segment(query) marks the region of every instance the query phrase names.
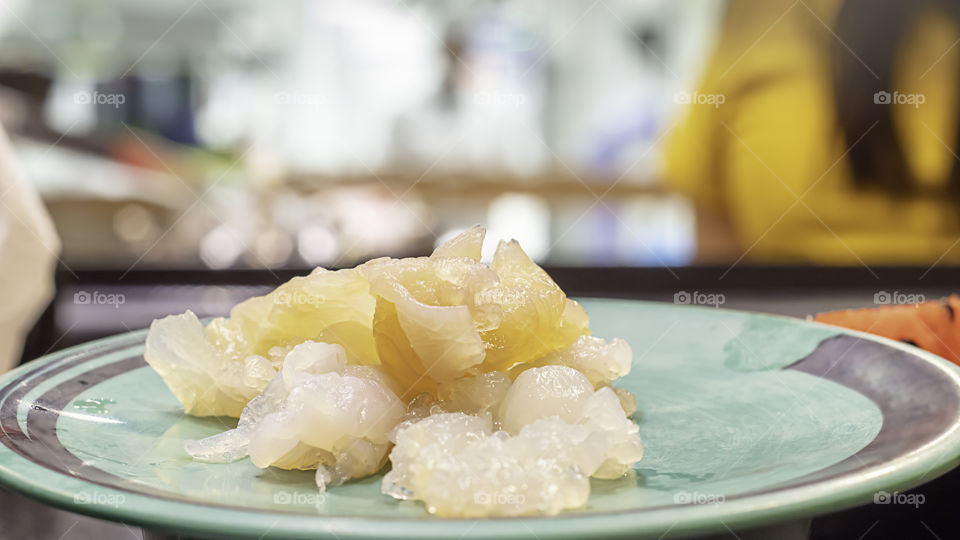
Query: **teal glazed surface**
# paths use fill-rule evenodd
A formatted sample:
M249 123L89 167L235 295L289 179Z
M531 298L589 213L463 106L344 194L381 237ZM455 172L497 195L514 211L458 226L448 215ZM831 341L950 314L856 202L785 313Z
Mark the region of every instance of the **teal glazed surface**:
M113 520L204 537L348 538L501 537L553 538L681 535L756 526L870 502L875 491L900 489L925 482L953 467L960 456L960 387L957 368L942 359L895 342L798 320L723 310L617 300L584 299L596 335L625 338L634 349L634 370L616 384L636 393L640 410L634 417L644 441L645 457L620 480L594 481L588 507L553 518L466 520L434 518L415 502L399 502L380 494L380 475L317 493L310 472L259 470L246 460L228 464L193 463L182 449L183 441L212 435L235 425L235 419L187 417L162 381L142 360L143 331L72 348L31 363L0 377L0 483L57 506Z

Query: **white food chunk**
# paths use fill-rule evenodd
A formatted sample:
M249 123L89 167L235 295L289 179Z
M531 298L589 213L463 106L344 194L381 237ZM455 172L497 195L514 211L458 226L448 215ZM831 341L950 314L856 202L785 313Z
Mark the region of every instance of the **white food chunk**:
M263 386L249 386L247 380L263 382L258 365L250 364L255 371L245 381L244 364L237 362L224 362L217 350L207 339L203 325L190 310L182 314L169 316L153 322L145 342L144 359L160 375L183 406L185 413L198 416L217 415L225 413L236 414L255 396L262 390Z
M496 431L488 414L441 413L406 422L397 427L394 448L390 455L392 469L383 480L382 492L396 498L423 500L429 512L444 516L476 517L487 516L553 515L585 504L590 492L589 477L614 478L621 476L643 455L637 426L627 418L616 393L607 386L595 391L589 381L582 373L565 366L546 366L527 370L510 386L499 408L502 430Z
M195 459L214 462L232 461L247 456L259 467L275 466L290 469L325 469L317 475L319 487L373 474L382 467L389 447L388 433L403 417L405 407L387 383L387 378L375 368L363 366L348 366L342 346L323 343L305 342L291 349L284 360L283 366L262 394L253 399L244 410L237 428L199 441L188 441L184 448Z
M511 433L518 433L522 427L539 419L556 416L565 421L575 424L582 416L582 412L586 401L594 392L593 386L585 376L575 369L563 366L546 366L527 370L520 374L509 389L500 407L499 418L503 429Z
M566 348L548 355L536 363L543 365L563 365L574 368L584 374L595 387L608 386L615 380L629 373L631 368L632 360L632 351L628 343L622 339L616 338L609 341L593 336L585 335L579 337L576 342Z

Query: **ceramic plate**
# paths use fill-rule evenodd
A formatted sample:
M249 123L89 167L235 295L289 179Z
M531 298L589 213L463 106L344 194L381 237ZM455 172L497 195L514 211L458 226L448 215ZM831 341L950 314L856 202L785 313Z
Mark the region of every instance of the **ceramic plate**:
M635 350L633 373L617 382L637 395L640 412L634 416L644 441L646 455L624 479L593 482L588 507L551 518L466 520L433 518L417 503L396 501L379 493L380 475L338 487L319 497L311 473L258 469L245 460L229 464L193 463L182 449L183 441L208 436L233 426L229 419L187 417L161 380L142 360L143 331L93 342L34 361L0 377L0 482L27 495L73 511L150 528L208 537L349 538L504 537L562 538L678 535L748 528L850 507L928 481L954 467L960 455L960 371L948 362L904 344L799 320L723 310L617 300L584 300L597 336L626 338Z

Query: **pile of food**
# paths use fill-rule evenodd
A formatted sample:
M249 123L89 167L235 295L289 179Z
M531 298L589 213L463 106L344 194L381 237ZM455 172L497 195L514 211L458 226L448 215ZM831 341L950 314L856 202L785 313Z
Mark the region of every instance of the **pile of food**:
M252 298L233 307L228 318L216 318L204 326L191 311L153 321L143 354L190 415L239 417L237 428L202 440L186 442L185 449L195 460L218 463L248 458L258 467L314 470L319 490L379 472L390 458L391 470L383 477L382 492L398 499L423 501L429 512L445 516L503 516L549 514L584 506L590 493L590 478L618 478L643 456L638 428L628 417L636 408L635 397L610 383L629 372L632 360L631 348L622 339L605 340L591 336L588 317L515 242L500 242L489 266L479 260L485 231L477 226L439 246L430 257L373 260L352 269L330 271L319 268L307 276L295 278L265 296Z

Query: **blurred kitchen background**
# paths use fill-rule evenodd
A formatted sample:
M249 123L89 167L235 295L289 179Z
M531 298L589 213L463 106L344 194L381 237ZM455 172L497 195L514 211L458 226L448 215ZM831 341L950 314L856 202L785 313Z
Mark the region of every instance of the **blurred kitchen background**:
M678 108L673 93L694 83L721 11L721 3L699 0L642 2L440 1L278 2L176 0L164 2L120 1L8 2L0 12L0 109L25 167L49 207L64 244L62 259L70 268L278 268L352 264L377 255L407 255L427 250L440 239L475 223L485 223L495 236L514 236L541 262L568 265L681 265L692 261L696 241L692 208L681 198L660 194L656 177L659 137Z
M680 266L694 261L697 240L695 213L685 198L664 192L657 175L665 127L682 107L673 96L696 81L723 12L723 4L707 0L590 3L577 1L303 1L265 2L208 0L39 2L6 0L0 6L0 115L27 175L44 199L63 243L61 283L95 271L116 273L101 294L123 292L126 302L121 320L115 308L75 303L68 287L60 293L56 336L72 330L57 347L102 334L148 324L162 301L179 311L187 297L201 313L218 313L252 290L217 286L171 291L137 279L142 272L198 276L204 271L239 269L303 270L319 265L341 268L380 255L405 256L426 253L437 243L476 222L488 226L490 238L516 237L535 260L551 266Z
M190 308L201 315L224 314L232 304L317 266L346 267L376 256L422 255L455 233L477 223L488 226L488 239L514 238L571 293L670 299L680 290L723 292L730 306L801 315L828 308L873 304L874 293L923 278L927 296L950 290L937 276L952 276L938 244L922 265L894 274L875 265L900 262L880 231L874 252L855 243L862 231L842 232L843 223L877 212L848 210L831 198L800 221L804 206L771 200L769 217L736 201L745 198L762 211L776 181L763 174L797 168L774 160L785 152L804 163L812 153L784 142L777 124L809 116L802 102L784 101L776 116L759 109L738 88L764 88L751 78L756 70L769 80L783 66L804 66L805 49L778 51L781 43L834 44L828 23L840 1L762 3L697 0L469 0L252 1L242 0L59 0L55 2L0 0L0 120L12 139L21 166L45 202L62 242L55 300L28 340L23 359L91 339L147 326L156 317ZM667 142L683 131L674 171L707 163L743 142L747 194L730 191L735 220L747 221L737 241L693 201L725 176L723 170L704 169L689 175L702 181L686 191L666 182ZM715 124L732 143L686 136L699 120L718 111L732 111ZM729 84L723 93L708 94L711 69ZM838 267L811 273L804 264L823 260ZM817 234L833 243L803 243ZM789 86L806 92L803 77ZM754 265L778 263L775 273ZM828 292L811 297L811 286ZM828 177L824 186L846 182Z

